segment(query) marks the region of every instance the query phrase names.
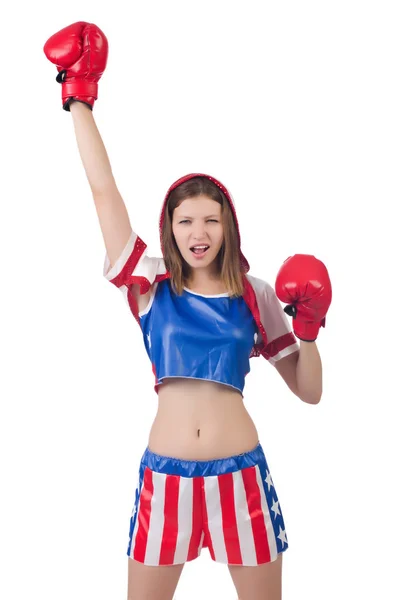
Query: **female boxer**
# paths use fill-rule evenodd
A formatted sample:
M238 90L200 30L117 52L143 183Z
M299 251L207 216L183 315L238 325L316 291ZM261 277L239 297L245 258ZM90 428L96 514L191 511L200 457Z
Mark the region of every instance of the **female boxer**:
M144 241L132 230L127 211L114 180L107 154L93 117L93 107L98 95L98 82L107 64L108 42L103 32L94 24L79 21L52 35L43 47L47 58L58 67L57 81L62 84L62 104L65 111L71 112L80 155L90 184L107 251L103 275L120 290L139 326L154 376L154 389L158 396L158 408L140 464L130 525L128 549L128 599L171 600L185 563L199 557L202 548L208 548L212 560L227 564L240 600L259 598L280 600L282 585L282 556L288 546L285 523L271 473L254 424L244 405L243 389L251 357L263 356L279 373L293 393L306 403L318 404L322 393L322 367L315 341L331 302L331 285L325 265L311 255L295 254L282 264L274 288L265 281L248 274L249 264L242 252L236 211L230 192L216 177L201 173L186 174L170 186L162 204L159 226L162 258L148 257ZM284 313L279 300L287 304ZM292 317L292 328L285 313Z

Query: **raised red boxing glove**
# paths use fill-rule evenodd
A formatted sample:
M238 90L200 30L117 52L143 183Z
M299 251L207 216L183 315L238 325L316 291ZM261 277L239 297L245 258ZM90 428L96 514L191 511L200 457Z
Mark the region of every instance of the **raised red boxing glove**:
M325 327L325 318L332 299L332 290L331 283L327 269L323 263L312 255L302 254L297 254L285 260L277 275L275 285L275 291L279 300L287 304L284 310L287 314L293 317L293 329L296 336L303 341L311 342L316 340L321 326Z
M92 111L95 101L98 97L98 82L106 68L108 53L108 42L106 36L95 24L79 21L64 28L50 37L45 44L43 49L47 58L57 66L58 72L56 79L57 83L62 83L62 101L63 109L70 112L70 101L75 100L87 104Z

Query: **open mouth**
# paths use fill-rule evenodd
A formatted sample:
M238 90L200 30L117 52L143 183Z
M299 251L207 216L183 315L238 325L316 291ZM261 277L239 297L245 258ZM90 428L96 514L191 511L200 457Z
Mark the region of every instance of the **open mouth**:
M205 254L209 248L210 247L206 245L206 246L191 247L190 249L195 255L199 255L201 256Z

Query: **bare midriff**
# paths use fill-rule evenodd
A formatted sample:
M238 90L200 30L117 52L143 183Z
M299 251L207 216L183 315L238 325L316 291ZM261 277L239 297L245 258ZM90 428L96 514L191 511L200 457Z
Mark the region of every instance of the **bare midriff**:
M242 394L230 386L210 381L184 378L167 378L158 386L158 410L150 432L148 445L150 450L156 454L188 460L208 460L227 457L253 450L259 442L257 430L244 405Z

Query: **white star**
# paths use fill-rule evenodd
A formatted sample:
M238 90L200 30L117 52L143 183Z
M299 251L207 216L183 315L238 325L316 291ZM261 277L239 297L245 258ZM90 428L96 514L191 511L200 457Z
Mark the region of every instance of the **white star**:
M149 348L151 348L151 345L150 334L151 333L147 334L148 344L149 342Z
M275 518L278 515L282 516L281 515L281 514L279 506L279 501L275 501L274 499L273 503L272 507L271 507L275 514Z
M270 473L267 469L266 471L267 475L265 480L268 485L268 491L269 491L271 486L275 487L274 486Z
M135 503L133 508L131 517L134 518L134 517L136 513L136 506Z
M284 548L284 543L288 544L286 533L286 532L284 529L283 531L280 525L279 527L279 533L277 537L282 541Z

